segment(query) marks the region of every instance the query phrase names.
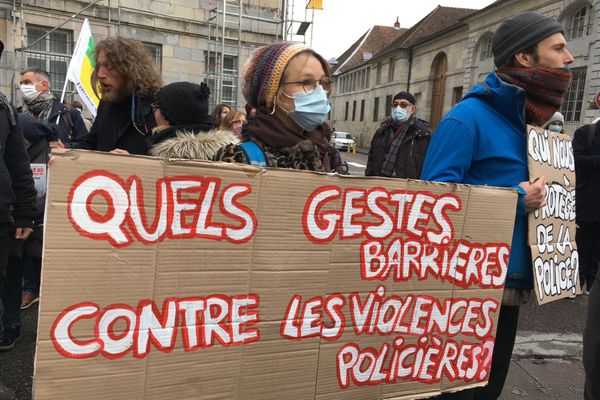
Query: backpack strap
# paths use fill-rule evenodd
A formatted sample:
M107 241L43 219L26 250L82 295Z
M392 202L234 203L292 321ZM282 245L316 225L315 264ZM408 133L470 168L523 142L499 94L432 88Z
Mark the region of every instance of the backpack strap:
M65 121L66 121L68 129L68 140L73 140L74 138L73 127L74 125L72 113L73 111L78 112L71 108L65 105L65 109L64 110L61 114Z
M259 145L252 141L248 141L237 144L243 150L251 165L262 167L267 167L266 158L263 149Z

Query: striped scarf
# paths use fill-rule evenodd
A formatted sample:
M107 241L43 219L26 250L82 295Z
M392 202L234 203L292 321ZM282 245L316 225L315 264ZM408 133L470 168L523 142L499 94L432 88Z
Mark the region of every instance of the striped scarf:
M568 69L558 68L549 68L535 67L531 68L509 67L499 67L496 72L499 78L508 83L521 87L525 92L525 107L526 121L537 126L543 126L561 106L565 95L571 82L572 74Z
M55 98L52 93L40 93L34 100L30 101L23 101L22 113L33 115L37 119L44 122L48 122Z
M398 156L405 137L409 127L413 125L415 120L415 115L413 114L406 122L397 127L391 126L387 129L390 129L392 136L389 142L389 146L382 164L381 171L381 176L392 177L396 177L396 165L398 161Z

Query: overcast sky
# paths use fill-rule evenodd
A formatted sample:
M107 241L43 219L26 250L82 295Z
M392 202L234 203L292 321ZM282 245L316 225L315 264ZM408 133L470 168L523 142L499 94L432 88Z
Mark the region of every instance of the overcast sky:
M454 7L480 9L492 3L493 0L356 0L322 0L324 10L314 10L314 22L312 47L327 59L339 56L373 25L393 26L398 15L402 28L409 28L429 13L438 5ZM306 0L294 0L294 21L304 20ZM306 43L310 45L310 27L306 36ZM308 9L307 20L311 20L311 11ZM300 36L295 36L293 40L302 40ZM288 0L290 8L293 0Z

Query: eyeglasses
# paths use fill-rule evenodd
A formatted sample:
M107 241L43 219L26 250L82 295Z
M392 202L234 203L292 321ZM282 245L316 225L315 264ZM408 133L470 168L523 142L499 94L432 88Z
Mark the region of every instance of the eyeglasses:
M414 105L408 102L394 102L393 104L392 102L392 107L395 108L399 106L404 109L405 108L409 107Z
M300 81L289 82L285 82L284 85L289 85L294 84L300 86L302 86L305 93L311 93L319 86L321 86L325 92L330 92L332 84L332 80L327 77L317 80L311 79L307 79Z

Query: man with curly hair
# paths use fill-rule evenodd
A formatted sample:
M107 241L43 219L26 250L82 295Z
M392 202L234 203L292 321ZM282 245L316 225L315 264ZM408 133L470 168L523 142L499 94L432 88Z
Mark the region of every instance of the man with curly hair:
M89 133L80 143L73 146L75 148L130 154L146 154L148 150L146 137L156 125L152 109L152 105L162 84L161 77L155 68L153 60L148 50L137 40L115 37L100 41L95 47L95 59L96 65L93 79L94 87L100 86L101 98L96 118Z

